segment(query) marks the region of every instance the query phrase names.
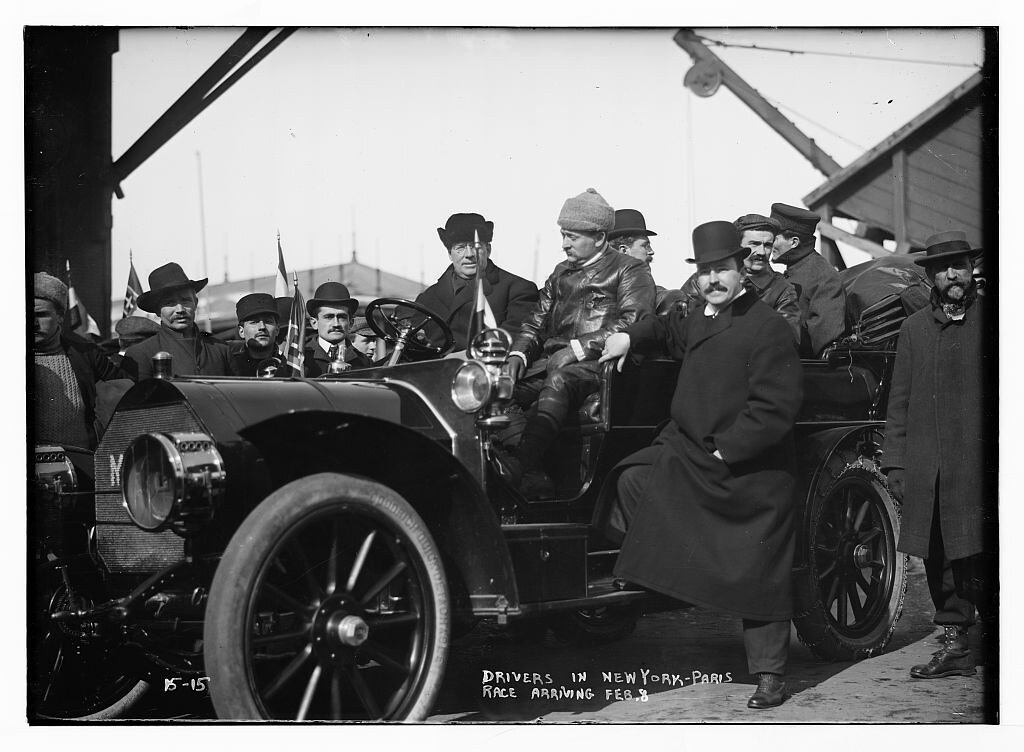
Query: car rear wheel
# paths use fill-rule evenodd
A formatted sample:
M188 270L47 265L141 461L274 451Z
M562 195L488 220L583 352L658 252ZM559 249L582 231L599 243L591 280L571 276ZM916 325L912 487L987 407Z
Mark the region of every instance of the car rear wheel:
M446 665L450 626L449 597L440 554L421 518L406 501L386 487L367 480L325 472L289 483L270 495L249 516L230 541L212 582L204 632L204 651L213 704L219 717L236 719L341 720L421 720L428 714L440 685Z
M831 459L838 471L833 475L826 470L813 499L810 520L808 566L800 570L796 585L797 615L794 619L800 638L819 657L829 660L856 660L880 653L889 641L902 610L906 588L907 556L895 550L899 527L899 508L889 493L884 479L875 462L848 450L841 450Z

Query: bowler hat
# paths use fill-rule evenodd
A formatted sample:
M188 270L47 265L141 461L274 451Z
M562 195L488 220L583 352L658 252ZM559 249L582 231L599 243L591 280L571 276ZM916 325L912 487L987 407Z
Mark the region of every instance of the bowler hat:
M493 222L485 220L482 215L475 213L456 213L449 217L444 228L437 228L438 236L448 250L457 243L474 241L478 238L480 242L491 242L493 235Z
M170 262L152 271L148 278L150 290L140 295L138 299L138 307L145 311L152 313L159 313L159 299L164 293L179 289L188 288L197 293L207 285L208 279L196 280L189 279L178 263Z
M608 234L608 240L625 236L656 236L657 232L647 229L644 216L640 211L633 209L620 209L614 211L614 227Z
M970 255L974 252L967 240L964 231L947 231L934 234L925 240L925 256L915 259L915 264L926 266L958 256Z
M733 224L740 233L750 230L759 230L768 231L777 234L781 229L781 225L778 220L755 213L750 213L737 218Z
M745 254L745 250L740 247L741 238L733 223L726 221L711 221L698 226L693 230L692 237L694 252L694 258L688 258L685 262L700 264L715 262L736 255Z
M326 282L317 288L313 297L306 304L306 310L309 316L315 317L317 309L321 306L326 306L338 308L347 307L350 315L358 308L358 301L351 297L347 287L343 284L336 282Z
M118 336L124 338L139 337L144 338L155 334L160 331L160 325L147 317L141 316L127 316L119 320L115 325L115 331Z
M279 314L273 297L266 293L251 293L240 298L236 304L236 315L238 323L241 324L245 321L255 317L261 314L269 314L279 318Z
M771 218L777 221L780 226L780 231L788 231L804 235L813 235L820 220L819 215L806 209L779 203L773 203L771 207Z

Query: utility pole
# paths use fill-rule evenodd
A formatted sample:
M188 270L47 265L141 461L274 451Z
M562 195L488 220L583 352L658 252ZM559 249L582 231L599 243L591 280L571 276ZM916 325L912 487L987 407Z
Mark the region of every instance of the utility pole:
M208 278L207 248L206 239L205 213L204 209L203 186L201 155L197 149L196 154L197 164L199 209L200 215L201 246L202 258L202 274L203 278ZM207 301L205 308L205 312L206 332L212 331L212 323L210 317L209 305Z

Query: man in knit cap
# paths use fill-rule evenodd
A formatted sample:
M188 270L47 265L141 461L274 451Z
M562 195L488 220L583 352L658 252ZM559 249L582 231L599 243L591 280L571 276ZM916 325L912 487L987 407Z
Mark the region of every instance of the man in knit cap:
M615 223L614 209L592 188L565 201L558 218L566 260L556 265L540 293L539 302L525 319L512 345L509 360L510 371L517 384L515 399L523 408L536 402L536 411L529 418L514 458L522 475L520 489L526 498L551 498L556 490L541 461L569 414L600 386L599 358L606 338L654 310L655 287L647 263L610 249L607 238Z
M35 440L92 449L96 446L95 423L96 381L124 378L125 374L105 357L96 345L74 335L62 333L62 323L68 304L68 289L59 279L41 272L34 275L34 377L33 388Z

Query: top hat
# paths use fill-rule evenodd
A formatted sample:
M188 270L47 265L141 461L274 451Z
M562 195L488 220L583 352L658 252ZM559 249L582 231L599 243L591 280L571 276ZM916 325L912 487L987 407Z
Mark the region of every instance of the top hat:
M248 319L253 318L260 314L270 314L280 319L280 315L273 297L266 293L251 293L240 298L236 304L236 315L239 326Z
M820 220L819 215L806 209L775 202L771 207L771 218L780 223L779 231L788 231L808 236L813 235Z
M745 255L745 249L740 247L741 236L732 222L724 221L711 221L697 226L692 232L692 242L694 250L694 258L688 258L685 262L700 264L715 262L741 253Z
M126 338L139 337L144 338L153 335L160 331L160 325L147 317L139 316L127 316L119 320L115 325L115 332L120 337Z
M310 317L315 317L318 307L325 306L340 308L347 307L351 316L358 307L358 301L351 297L347 287L343 284L336 282L327 282L317 287L313 298L306 302L306 311Z
M964 231L947 231L934 234L925 241L925 256L915 259L915 264L926 266L957 256L970 255L974 252L967 240Z
M633 209L620 209L614 211L614 227L608 234L608 240L625 236L657 236L656 232L647 229L644 216L640 211Z
M782 229L779 220L754 213L750 213L737 218L733 223L742 238L742 233L748 230L759 230L768 231L777 234Z
M480 242L492 242L494 222L485 220L482 215L475 213L456 213L449 217L444 228L437 228L438 235L442 243L449 249L458 242L472 242L478 237Z
M150 290L140 295L138 299L138 307L145 311L152 313L159 313L159 300L162 295L167 292L184 288L190 288L193 292L197 293L207 285L208 279L194 280L189 279L178 263L170 262L152 271L148 278Z

